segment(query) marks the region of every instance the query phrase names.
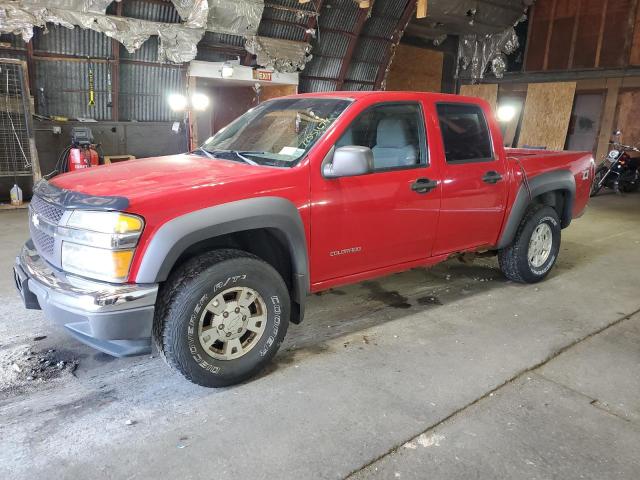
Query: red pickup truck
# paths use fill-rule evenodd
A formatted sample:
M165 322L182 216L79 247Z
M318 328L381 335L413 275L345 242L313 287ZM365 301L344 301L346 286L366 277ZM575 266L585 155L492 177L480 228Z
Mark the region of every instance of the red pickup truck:
M590 154L503 148L500 130L487 103L479 99L440 94L403 92L337 92L291 96L268 101L249 111L188 154L136 160L62 175L36 185L29 211L30 238L17 259L13 276L27 308L38 308L80 340L116 357L150 352L152 338L167 362L191 381L206 386L226 386L251 377L273 357L284 338L289 322L302 322L307 294L415 267L432 265L465 252L496 253L503 273L512 281L531 283L543 280L558 258L561 233L586 207L595 164Z

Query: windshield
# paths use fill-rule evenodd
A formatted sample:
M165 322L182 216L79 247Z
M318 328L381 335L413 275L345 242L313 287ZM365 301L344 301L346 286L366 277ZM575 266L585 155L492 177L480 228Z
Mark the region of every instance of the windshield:
M305 155L320 137L351 102L343 99L301 98L275 100L266 102L247 112L205 142L201 147L206 153L219 157L259 164L288 167L292 166Z

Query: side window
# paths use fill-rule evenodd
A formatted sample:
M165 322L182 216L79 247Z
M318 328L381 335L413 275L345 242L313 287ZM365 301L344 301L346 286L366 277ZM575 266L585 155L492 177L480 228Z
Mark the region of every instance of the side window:
M392 103L377 105L369 108L359 115L336 143L336 147L351 145L365 146L371 148L374 158L374 166L376 170L416 166L427 164L426 153L426 138L422 111L419 105L414 103Z
M476 105L462 104L438 104L437 109L444 145L447 163L464 162L479 162L493 160L491 139L485 117L481 108Z

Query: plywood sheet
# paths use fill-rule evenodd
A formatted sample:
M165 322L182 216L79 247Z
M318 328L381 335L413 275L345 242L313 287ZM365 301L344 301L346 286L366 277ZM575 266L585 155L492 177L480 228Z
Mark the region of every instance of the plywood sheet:
M614 123L614 129L620 129L623 133L621 140L623 144L636 145L640 144L640 125L637 120L640 116L640 90L633 90L631 91L625 91L620 93L618 98L617 113L617 117Z
M263 85L260 97L260 101L265 101L270 99L289 95L293 95L297 93L297 85Z
M498 84L479 84L477 85L462 85L460 91L461 95L476 97L483 99L488 102L491 106L495 113L497 106L498 88Z
M576 86L576 82L560 82L558 83L551 83L529 84L518 145L522 147L526 146L535 147L544 147L551 150L563 150L572 110Z
M443 58L443 54L439 52L404 44L399 44L394 55L387 78L386 85L386 90L393 91L416 91L437 92L441 92Z

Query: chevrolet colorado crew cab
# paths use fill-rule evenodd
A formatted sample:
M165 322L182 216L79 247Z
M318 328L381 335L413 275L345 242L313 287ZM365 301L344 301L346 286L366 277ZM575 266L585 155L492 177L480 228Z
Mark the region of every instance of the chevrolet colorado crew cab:
M29 210L30 238L17 258L13 276L27 308L39 309L81 341L114 356L149 353L152 339L168 364L199 385L215 387L233 384L255 375L275 354L291 322L302 322L307 294L420 266L428 266L467 252L495 253L507 279L528 284L544 279L558 258L562 230L586 207L595 164L590 154L503 148L500 130L487 103L476 98L439 94L404 92L335 92L284 97L259 104L213 136L196 150L186 154L136 160L64 174L36 184Z

